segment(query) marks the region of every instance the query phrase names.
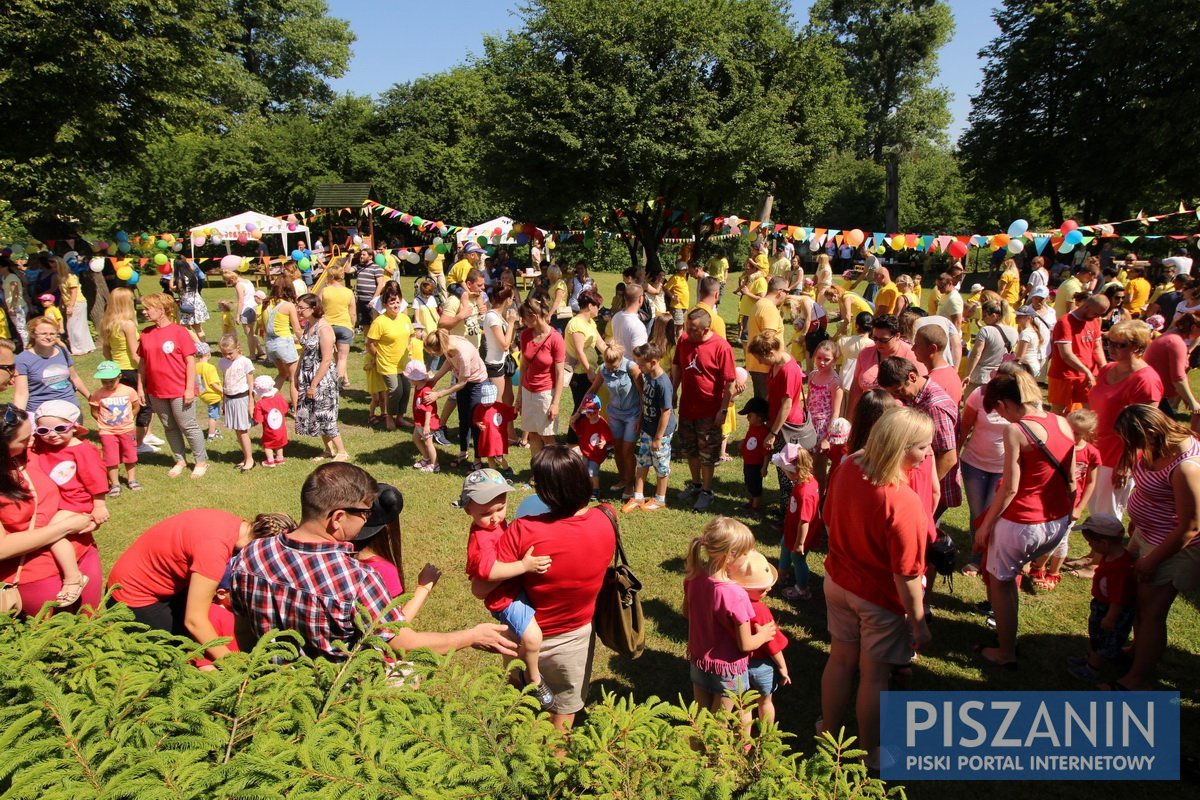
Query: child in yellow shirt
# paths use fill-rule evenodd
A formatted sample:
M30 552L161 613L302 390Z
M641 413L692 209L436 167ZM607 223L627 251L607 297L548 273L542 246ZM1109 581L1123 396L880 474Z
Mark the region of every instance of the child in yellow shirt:
M216 366L211 363L211 348L206 342L197 342L196 347L197 362L195 367L196 389L198 397L207 405L208 415L208 425L207 440L219 439L221 435L217 428L221 416L221 403L223 388Z

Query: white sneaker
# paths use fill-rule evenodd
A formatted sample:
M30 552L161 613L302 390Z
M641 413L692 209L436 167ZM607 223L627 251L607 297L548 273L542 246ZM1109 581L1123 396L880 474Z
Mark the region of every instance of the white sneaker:
M165 441L151 433L147 433L143 440L144 444L153 446L154 447L158 447L164 445Z
M145 442L137 447L137 453L142 455L155 454L160 452L159 448L152 445L145 441Z

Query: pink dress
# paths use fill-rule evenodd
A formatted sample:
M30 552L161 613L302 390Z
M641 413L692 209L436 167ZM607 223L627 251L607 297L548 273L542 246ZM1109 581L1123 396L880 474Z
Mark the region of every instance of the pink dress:
M813 381L814 376L810 375L807 395L808 411L819 441L823 440L827 437L830 424L833 418L831 384L818 384ZM836 374L833 383L837 383Z

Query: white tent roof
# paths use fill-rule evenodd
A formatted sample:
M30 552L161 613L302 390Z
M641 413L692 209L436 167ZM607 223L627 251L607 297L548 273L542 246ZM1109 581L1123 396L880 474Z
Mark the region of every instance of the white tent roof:
M310 228L298 222L294 231L289 231L287 221L252 211L247 211L237 215L192 227L189 231L202 233L214 228L224 237L236 237L239 232L246 231L246 223L252 223L264 234L307 234Z

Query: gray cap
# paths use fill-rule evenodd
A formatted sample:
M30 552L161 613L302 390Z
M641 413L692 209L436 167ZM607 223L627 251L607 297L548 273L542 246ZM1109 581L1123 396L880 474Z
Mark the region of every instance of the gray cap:
M513 489L513 485L496 470L489 468L483 468L471 472L465 477L460 498L454 505L460 508L465 508L469 501L482 504L489 503L501 495L506 494Z

